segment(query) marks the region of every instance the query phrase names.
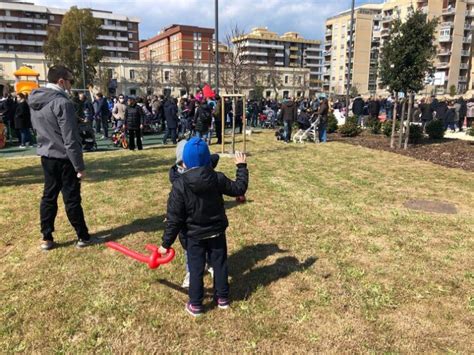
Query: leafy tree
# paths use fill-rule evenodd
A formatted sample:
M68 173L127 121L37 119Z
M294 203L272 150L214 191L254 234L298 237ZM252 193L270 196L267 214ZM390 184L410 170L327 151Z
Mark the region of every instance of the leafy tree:
M437 18L428 20L427 15L419 11L412 11L405 22L402 23L400 19L395 19L392 23L389 40L385 42L381 51L381 59L379 67L379 75L384 86L388 87L389 91L394 93L395 99L395 108L397 105L398 97L398 93L402 92L409 97L423 89L426 76L432 74L434 70L433 59L436 53L435 40L435 33L438 22ZM395 138L395 120L393 120L393 125L391 141L391 147L394 148ZM407 147L410 125L408 123L406 135L405 150ZM408 120L410 120L412 105L408 105ZM400 133L403 135L403 117L402 117ZM396 108L393 116L396 117ZM401 139L398 147L401 148Z
M449 94L452 98L453 97L456 95L457 91L456 87L455 85L451 85L449 88Z
M53 27L48 28L48 35L43 49L46 59L50 61L54 64L63 64L72 70L76 80L76 87L81 88L86 86L85 84L92 83L96 73L96 67L102 58L102 53L97 44L97 36L101 34L101 20L93 17L90 9L79 9L74 5L64 16L60 29ZM82 42L84 50L84 59L85 65L86 83L82 83L82 68L81 57L80 34L82 28Z
M351 97L357 97L359 95L358 91L357 86L351 86L350 93Z

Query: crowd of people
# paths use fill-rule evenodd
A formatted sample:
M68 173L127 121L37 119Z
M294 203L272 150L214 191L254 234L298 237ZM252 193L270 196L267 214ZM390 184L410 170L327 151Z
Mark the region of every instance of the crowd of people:
M91 99L83 92L73 92L72 99L78 120L88 125L96 138L104 140L114 138L114 133L123 132L128 138L128 149L143 149L143 135L149 133L164 133L162 143L166 145L170 139L174 145L181 139L195 136L203 138L209 144L222 142L222 106L224 110L224 123L226 129L234 128L237 133L242 133L244 112L245 107L246 126L250 129L255 127L277 129L277 137L288 144L291 140L293 126L297 125L299 129L306 129L318 118L319 142L325 142L328 116L331 112L341 125L349 114L356 117L359 125L364 128L374 120L392 120L395 111L398 120L402 113L402 100L398 101L396 111L393 97L372 97L365 99L360 96L351 99L348 109L344 100L328 98L324 95L307 98L301 97L295 98L248 100L244 103L241 97L234 100L225 96L223 106L221 97L215 94L205 95L202 87L193 94L185 95L178 99L171 96L155 95L144 97L120 94L114 97L105 97L100 91ZM459 131L471 127L474 120L474 97L466 101L461 97L455 100L423 97L413 103L411 122L420 122L424 130L427 123L434 119L442 120L446 130ZM36 144L36 136L32 128L27 94L19 93L15 96L7 95L0 100L0 115L9 128L8 136L17 138L20 150Z

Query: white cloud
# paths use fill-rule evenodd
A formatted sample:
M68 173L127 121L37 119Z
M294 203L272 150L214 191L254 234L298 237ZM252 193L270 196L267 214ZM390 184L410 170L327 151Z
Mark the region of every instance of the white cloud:
M222 40L231 27L236 24L245 31L249 31L253 27L265 27L280 34L291 31L298 32L306 38L323 40L324 24L326 18L350 7L350 0L338 1L320 0L219 0L219 11L220 37ZM154 35L164 27L173 24L187 24L205 27L214 27L214 0L145 0L137 1L103 0L99 1L81 0L37 0L36 4L54 7L65 8L75 5L110 11L116 13L140 18L140 38L145 39ZM369 2L368 0L358 0L357 4ZM383 0L376 0L372 2L380 2Z

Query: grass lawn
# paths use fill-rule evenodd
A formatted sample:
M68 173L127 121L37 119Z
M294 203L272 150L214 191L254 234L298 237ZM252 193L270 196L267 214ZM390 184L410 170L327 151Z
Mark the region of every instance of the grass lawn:
M227 203L230 226L228 230L229 262L233 303L230 311L219 310L211 304L211 278L207 276L206 315L196 320L183 311L187 295L179 288L184 275L183 254L178 243L174 244L178 254L172 263L153 270L100 244L80 251L73 246L74 234L61 204L56 225L56 239L62 246L48 253L39 251L39 202L42 190L42 175L38 158L2 159L0 163L0 352L72 353L231 352L368 352L472 352L474 348L474 177L472 173L443 167L395 154L338 143L297 145L275 142L272 132L251 135L249 165L251 181L245 205L236 205L230 198ZM87 154L88 179L83 184L83 203L90 232L104 239L115 240L137 250L144 250L145 243L160 243L169 187L167 171L174 160L174 147L161 147L140 152L123 151ZM456 205L459 214L447 215L408 210L402 203L413 198L452 202ZM233 177L235 173L232 159L222 158L218 169Z

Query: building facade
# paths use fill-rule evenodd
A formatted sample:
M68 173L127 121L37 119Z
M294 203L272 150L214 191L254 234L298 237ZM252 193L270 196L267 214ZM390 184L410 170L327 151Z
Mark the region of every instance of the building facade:
M0 52L19 53L42 53L44 44L47 38L48 27L60 27L64 14L69 10L35 5L31 3L1 0L0 5ZM132 59L139 59L139 19L122 15L115 14L107 11L91 10L94 17L102 21L102 32L98 37L98 45L106 57L126 57Z
M355 8L352 49L349 47L351 20L351 11L346 11L328 19L326 23L324 53L323 90L339 95L345 95L347 86L347 76L351 71L351 86L356 89L358 93L366 95L377 90L376 74L380 40L380 14L382 6L369 4ZM351 62L349 65L349 51L351 51Z
M390 27L393 20L398 18L404 21L415 8L426 13L429 18L439 18L439 24L435 35L436 39L437 53L434 63L436 70L433 78L427 81L424 93L429 94L445 95L450 93L454 87L456 94L471 95L473 89L472 46L472 30L474 15L474 0L388 0L383 4L368 4L358 7L355 11L354 40L351 65L352 70L351 85L356 88L359 93L365 96L387 94L386 88L381 84L378 75L378 64L380 51L385 41L389 39ZM347 55L349 49L344 50L347 46L349 31L345 35L345 29L350 29L350 11L346 11L326 20L326 36L324 56L324 89L335 94L345 94L347 77L348 61Z
M179 62L196 63L208 63L214 61L213 52L213 41L214 29L174 24L165 28L156 36L144 41L140 41L140 60L150 60L150 58L157 61L175 63Z
M132 60L125 58L106 58L100 63L94 86L91 90L95 92L102 91L108 95L112 90L115 95L122 93L129 95L170 94L176 97L182 96L188 92L194 92L198 87L208 82L214 83L215 77L215 69L214 64L196 63L172 63L168 62ZM268 67L262 66L257 68L255 75L263 81L271 70L280 83L277 87L266 84L262 88L264 97L270 98L296 96L304 96L308 94L301 85L302 81L309 80L310 72L308 68ZM17 53L0 52L0 85L13 87L14 81L13 73L22 66L28 66L40 73L39 80L40 86L45 86L49 62L45 60L43 54ZM238 92L249 95L255 90L254 83L250 81L241 84ZM232 87L226 87L221 79L221 93L231 93ZM224 75L225 68L221 68L221 75ZM106 78L107 82L103 83L101 78Z
M323 59L322 55L321 42L317 40L311 40L305 39L295 32L288 32L280 36L274 32L269 31L267 28L254 28L250 33L232 39L233 44L239 47L239 55L246 61L260 65L274 67L299 68L308 68L310 72L310 76L308 84L309 94L313 94L322 91L322 77Z

